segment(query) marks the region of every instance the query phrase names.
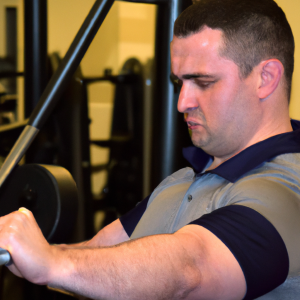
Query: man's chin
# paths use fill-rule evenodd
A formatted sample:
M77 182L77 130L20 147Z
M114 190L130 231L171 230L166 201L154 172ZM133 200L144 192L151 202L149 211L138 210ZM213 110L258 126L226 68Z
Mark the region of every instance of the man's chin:
M207 140L193 139L192 137L192 142L195 147L200 148L205 152L208 154L213 156L214 148L213 150L210 144Z
M192 142L194 146L200 148L205 151L204 147L205 148L207 147L205 147L206 145L207 144L201 141L192 139Z
M195 131L191 131L190 134L191 140L195 147L202 148L208 146L209 141L208 140L207 135L202 133L200 134L199 132Z

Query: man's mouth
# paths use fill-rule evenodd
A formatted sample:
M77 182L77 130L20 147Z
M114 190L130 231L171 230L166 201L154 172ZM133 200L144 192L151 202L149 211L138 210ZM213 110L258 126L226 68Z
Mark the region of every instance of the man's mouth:
M189 129L193 129L200 125L200 124L195 122L189 121L187 121L187 124Z
M190 115L186 113L185 115L184 113L184 120L187 124L188 128L191 130L198 128L199 126L203 126L203 124L202 120L200 120L197 116L197 118Z

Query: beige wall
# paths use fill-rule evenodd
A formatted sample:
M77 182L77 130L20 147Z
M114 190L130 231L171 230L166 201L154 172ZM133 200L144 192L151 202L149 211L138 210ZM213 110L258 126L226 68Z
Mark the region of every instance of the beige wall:
M126 59L133 56L138 58L142 63L146 63L147 59L154 56L155 25L155 15L156 9L155 5L133 3L123 2L119 2L119 54L118 59L120 68Z
M84 20L92 6L95 0L50 0L48 3L48 52L58 51L62 57L64 56ZM118 7L114 4L108 16L104 22L82 61L82 69L84 74L88 76L96 76L106 67L110 67L116 70L117 68L117 61L116 63L117 51L115 45L117 44L118 38L117 29L118 31Z
M23 33L24 29L23 8L23 0L0 0L0 56L6 56L5 31L6 31L5 26L6 22L5 17L5 11L6 7L17 7L17 31L18 37L17 35L18 45L17 43L18 51L18 71L22 72L24 69L24 40ZM16 115L18 121L22 121L24 118L24 80L21 76L17 80L18 105L17 108L17 117Z
M148 57L153 55L154 25L155 6L149 5L122 2L116 2L108 17L84 59L82 65L83 71L85 75L98 75L106 67L112 68L115 71L119 70L123 61L130 56L130 52L138 57L143 61ZM49 22L49 51L59 51L61 55L64 55L81 24L95 0L48 0ZM298 24L298 17L300 9L300 0L276 0L279 5L283 8L291 25L296 41L295 69L290 110L292 117L300 119L300 86L298 83L300 79L300 40L300 27ZM18 15L19 51L19 71L23 71L23 12L22 10L23 0L0 0L0 40L4 41L4 28L3 5L19 6L20 10ZM99 85L91 86L90 93L91 102L104 103L110 103L112 98L113 88L107 84ZM0 45L0 56L5 55L5 46L3 42ZM19 119L22 119L22 113L23 107L22 102L20 100ZM20 90L22 90L22 84L20 84Z
M275 0L279 4L285 12L288 20L292 28L296 43L295 60L295 68L293 80L292 90L292 94L290 108L290 114L292 118L300 119L300 83L299 85L300 79L300 29L299 22L300 4L300 0Z
M81 66L85 76L97 76L102 74L104 68L111 68L116 74L126 59L133 56L139 58L143 63L154 54L155 5L129 3L116 1L113 6L83 60ZM95 0L48 0L48 46L49 52L58 51L63 57ZM93 84L89 89L90 115L92 119L91 134L92 139L105 139L109 138L111 120L112 104L114 88L110 83ZM300 0L275 0L283 8L291 25L296 41L295 69L290 110L292 118L300 119L300 75L300 27L298 23L298 16L300 9ZM4 5L17 5L20 9L18 17L19 39L19 70L23 71L23 13L22 8L23 0L0 0L0 7ZM104 163L108 157L108 151L97 148L92 148L92 155L93 163ZM99 182L104 180L104 174L99 174L94 179L95 192L100 189ZM0 10L0 39L3 40L3 25L4 19ZM22 119L23 101L20 100L19 119ZM4 55L4 45L0 44L0 55ZM22 85L20 81L19 88L22 96Z
M85 76L98 76L102 75L105 68L112 68L113 74L117 74L120 70L125 60L131 57L137 57L143 64L154 55L155 9L154 5L120 2L116 1L109 13L82 61L81 65L82 71ZM95 0L48 0L48 47L49 53L57 51L64 56L69 46L93 4ZM110 135L111 120L113 105L114 86L106 82L93 84L88 89L90 117L92 121L90 128L91 139L96 140L101 140L108 139ZM101 164L107 162L109 155L108 150L91 146L91 153L92 165ZM92 176L93 193L99 193L105 181L106 176L105 171Z
M125 60L133 56L138 58L144 63L150 57L154 56L155 6L143 4L122 2L115 2L113 6L82 61L81 67L85 76L99 76L105 68L111 68L116 75L121 68ZM48 2L48 47L49 53L57 51L64 56L68 48L93 4L94 0L52 0ZM103 91L96 89L96 92L92 91L91 102L110 102L111 100L98 97ZM108 98L112 98L110 93Z
M148 57L153 57L155 6L150 5L122 2L116 2L83 60L82 65L83 73L88 76L97 75L101 74L104 68L111 68L115 72L119 71L125 59L131 56L136 56L144 63ZM95 0L48 0L49 20L49 51L59 51L61 55L64 55L81 24ZM296 83L300 80L300 45L298 48L298 40L300 44L300 27L298 24L298 16L300 9L300 0L276 0L279 5L283 8L291 25L296 41L295 69L290 109L291 117L300 119L300 85ZM113 87L107 83L92 85L89 90L90 102L104 107L106 102L106 110L111 109L111 104L113 92ZM103 138L109 134L109 130L103 128L103 132L96 130L92 130L92 135L96 138ZM4 1L14 1L12 0L1 0ZM4 51L0 48L0 53Z
M51 53L55 51L59 53L63 57L68 49L95 0L52 0L48 2L48 52ZM85 76L100 76L105 68L110 68L116 73L118 69L118 3L116 2L113 6L98 32L82 61L81 65L82 71ZM95 85L91 85L92 93L90 97L90 102L100 102L102 103L111 102L112 87L107 84L103 84L94 92Z

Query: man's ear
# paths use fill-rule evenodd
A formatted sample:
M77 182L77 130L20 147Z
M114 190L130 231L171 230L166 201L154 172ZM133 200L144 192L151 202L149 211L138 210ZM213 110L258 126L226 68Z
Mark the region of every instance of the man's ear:
M264 99L270 96L277 88L282 77L284 72L284 68L282 64L279 60L275 59L269 59L271 60L267 60L260 63L260 70L261 80L260 85L258 89L258 96L260 99Z

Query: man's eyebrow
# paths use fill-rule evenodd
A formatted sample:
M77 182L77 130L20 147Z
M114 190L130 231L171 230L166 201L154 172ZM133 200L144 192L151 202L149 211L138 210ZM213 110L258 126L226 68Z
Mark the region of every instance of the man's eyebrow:
M215 76L206 74L196 73L194 74L186 74L182 75L182 78L185 79L202 78L205 78L210 79L215 78ZM171 73L171 79L174 80L178 80L179 78L173 73Z
M215 76L206 74L199 74L195 73L197 74L185 74L181 77L184 79L202 78L209 78L207 79L215 78Z

